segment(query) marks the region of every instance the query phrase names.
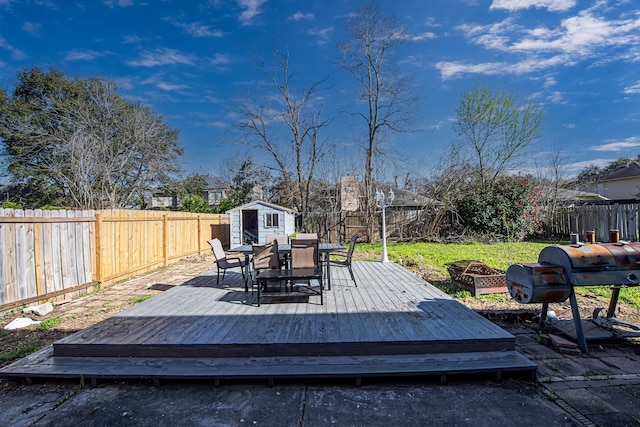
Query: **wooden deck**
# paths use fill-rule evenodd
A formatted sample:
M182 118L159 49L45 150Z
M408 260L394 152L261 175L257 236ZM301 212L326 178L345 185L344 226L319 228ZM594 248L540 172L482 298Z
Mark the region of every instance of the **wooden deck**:
M397 264L374 262L354 262L353 268L359 285L355 287L345 268L332 268L332 290L325 290L323 306L316 295L263 294L261 307L256 305L256 294L244 292L240 272L229 271L225 280L217 287L215 269L93 326L56 342L53 346L0 370L0 376L18 377L153 378L249 378L375 376L411 375L439 375L490 372L499 376L506 371L534 373L537 366L515 351L515 337L443 293Z

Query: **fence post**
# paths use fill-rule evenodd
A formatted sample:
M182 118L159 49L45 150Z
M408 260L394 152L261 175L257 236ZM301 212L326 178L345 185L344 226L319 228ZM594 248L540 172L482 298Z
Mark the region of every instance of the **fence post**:
M202 238L201 231L202 233L201 226L201 215L197 215L197 240L198 238L197 245L198 255L201 255L202 251Z
M164 266L168 266L168 218L167 214L163 214L163 260Z
M38 222L34 224L34 247L35 269L35 273L36 291L37 295L41 295L45 293L42 277L43 277L43 256L41 246L42 248L42 224ZM37 303L41 304L46 301L42 300Z
M95 248L96 264L95 279L99 284L99 288L102 289L102 257L101 251L102 243L101 245L102 223L102 214L97 212L95 214L96 223L95 221Z

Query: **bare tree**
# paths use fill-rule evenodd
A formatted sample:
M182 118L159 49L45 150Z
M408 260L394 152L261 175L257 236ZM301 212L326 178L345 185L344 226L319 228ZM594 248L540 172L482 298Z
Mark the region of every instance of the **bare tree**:
M311 193L311 187L318 164L331 147L321 137L321 132L332 120L322 118L322 107L316 103L317 93L327 78L312 83L310 87L297 94L292 90L292 81L296 74L290 72L289 51L283 53L275 51L277 63L274 71L269 70L262 60L258 68L278 94L279 103L274 103L272 98L268 99L268 104L259 104L247 99L240 101L236 111L241 118L235 125L244 137L240 142L268 153L271 169L277 172L280 178L279 187L282 191L289 192L290 203L301 215L301 222L304 229L304 219L309 211L309 201Z
M371 240L373 217L375 206L372 200L375 157L381 154L383 150L382 144L385 133L389 131L398 132L406 131L413 116L412 107L416 99L410 91L410 85L408 80L399 76L390 59L393 51L406 39L394 18L382 16L376 4L372 2L358 9L350 21L349 26L350 40L338 46L341 54L341 66L350 73L357 85L358 100L363 101L365 106L362 111L350 113L359 117L366 123L367 131L364 166L364 193L362 199L365 218L368 222L368 236Z
M497 177L503 174L510 168L517 166L526 157L528 150L539 136L542 119L542 111L539 106L528 102L522 102L514 95L506 91L479 85L463 95L460 105L456 111L457 119L453 127L459 139L457 149L459 155L467 154L467 161L474 169L474 177L482 190L490 187Z

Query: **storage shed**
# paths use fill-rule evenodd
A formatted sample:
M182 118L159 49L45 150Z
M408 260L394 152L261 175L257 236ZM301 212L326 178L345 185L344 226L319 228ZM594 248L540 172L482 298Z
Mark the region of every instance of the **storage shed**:
M295 232L295 214L293 210L280 206L262 201L254 201L237 207L226 212L230 218L230 243L231 247L237 246L246 243L254 243L265 244L265 239L267 234L285 234L290 235Z

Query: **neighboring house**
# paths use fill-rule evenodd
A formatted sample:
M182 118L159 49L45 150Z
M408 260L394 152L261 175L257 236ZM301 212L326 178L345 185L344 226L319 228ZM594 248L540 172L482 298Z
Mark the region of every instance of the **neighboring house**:
M226 181L216 176L207 175L205 178L205 190L200 196L206 201L210 207L214 206L218 206L223 198L227 197L230 190L230 184ZM175 196L162 191L163 190L158 190L153 193L151 207L154 208L161 208L176 209L180 206L182 201Z
M639 199L640 189L640 163L636 162L632 162L628 164L613 170L603 172L595 176L593 180L584 186L585 191L595 192L611 200L634 200Z
M372 190L374 194L378 190L387 197L392 189L394 197L391 204L387 203L387 208L393 208L404 211L414 211L423 209L427 207L443 206L445 204L440 201L411 192L392 185L376 182L374 182ZM360 194L363 184L359 182L357 177L351 176L345 176L341 178L340 187L340 206L342 211L358 211L360 206L359 201Z
M265 239L267 234L285 234L290 235L295 233L295 213L293 210L280 206L262 201L254 201L237 207L225 212L229 214L230 226L230 243L231 247L237 246L246 243L252 243L265 244Z

